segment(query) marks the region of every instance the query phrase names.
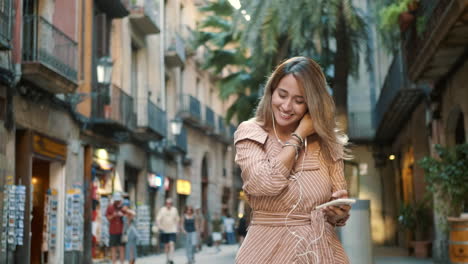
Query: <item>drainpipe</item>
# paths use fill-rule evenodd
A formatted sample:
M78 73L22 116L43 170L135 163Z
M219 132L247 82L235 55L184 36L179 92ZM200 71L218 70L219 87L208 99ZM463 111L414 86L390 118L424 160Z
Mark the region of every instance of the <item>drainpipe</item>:
M160 33L160 75L161 99L161 109L167 112L166 106L166 102L165 71L165 36L166 32L165 21L164 16L165 18L165 0L160 0L159 3L159 11Z

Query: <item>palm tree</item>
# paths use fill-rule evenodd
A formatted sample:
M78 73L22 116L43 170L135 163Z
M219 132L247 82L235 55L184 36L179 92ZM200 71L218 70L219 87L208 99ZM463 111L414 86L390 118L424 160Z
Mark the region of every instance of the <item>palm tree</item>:
M232 18L236 12L227 0L221 0L219 1L209 2L204 6L200 8L201 12L207 14L193 33L194 37L193 48L203 47L205 56L201 67L206 70L210 70L214 75L219 77L218 82L221 99L227 99L231 96L236 96L235 100L228 110L226 118L229 122L235 115L239 121L247 120L252 114L252 109L256 105L258 98L258 88L264 80L264 76L257 69L257 65L254 65L250 56L248 56L248 50L240 41L241 34L235 32Z
M289 57L301 55L311 57L317 60L323 67L331 85L337 106L337 112L339 119L346 130L347 118L347 81L350 74L357 76L359 65L359 53L361 49L361 41L367 39L366 26L364 19L359 10L352 5L351 0L297 0L293 1L277 0L263 1L259 0L245 1L242 8L252 19L248 22L242 13L232 8L227 0L214 1L199 9L209 15L201 23L196 34L196 45L205 47L207 53L206 60L203 66L207 69L213 69L215 75L227 70L231 73L219 81L222 97L226 98L234 94L238 97L228 112L228 119L235 115L239 121L245 120L252 115L262 84L277 64Z
M253 18L250 24L242 23L236 24L236 28L241 34L241 41L245 42L254 51L252 57L255 64L268 64L270 70L281 61L290 56L304 55L315 58L322 66L326 73L330 74L329 80L337 107L337 116L344 129L347 129L347 98L348 76L353 75L357 77L359 66L359 54L364 46L360 43L367 43L367 28L364 17L359 9L354 6L351 0L297 0L293 1L277 0L264 1L258 0L245 1L245 9ZM243 21L238 14L236 21Z

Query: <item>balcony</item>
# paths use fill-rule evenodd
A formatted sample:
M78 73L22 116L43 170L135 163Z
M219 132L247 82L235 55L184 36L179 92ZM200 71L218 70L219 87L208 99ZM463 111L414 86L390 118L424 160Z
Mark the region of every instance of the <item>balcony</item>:
M138 117L136 130L134 131L136 137L146 141L154 140L158 140L166 136L167 132L167 121L166 112L161 109L148 99L143 99L138 101L138 106L137 117Z
M235 131L237 130L237 126L236 126L232 124L230 124L229 127L228 135L229 143L233 143L234 135Z
M53 25L40 16L24 16L23 55L22 72L23 78L51 93L73 93L77 87L77 43L67 36Z
M224 138L226 134L226 130L225 121L224 117L220 116L217 116L217 123L216 136L217 134L220 138Z
M426 1L420 1L420 6L417 11L415 22L406 32L402 34L402 39L406 63L407 62L409 78L414 81L436 81L444 76L463 59L468 43L468 26L465 19L468 15L468 0L428 0Z
M109 137L129 137L129 132L135 130L137 125L136 115L134 111L134 99L115 85L111 85L111 87L101 87L97 88L96 95L93 101L92 107L92 116L90 120L91 129L99 133Z
M209 106L205 106L205 113L203 123L204 127L206 127L206 129L210 131L214 131L216 127L215 116L214 112Z
M182 38L179 34L176 33L171 36L168 36L170 41L168 46L166 48L165 57L165 61L168 67L180 67L184 65L186 57L185 54L185 44Z
M369 142L373 140L375 135L375 129L373 119L373 114L369 111L357 111L353 112L348 112L348 135L351 141L356 143L357 142Z
M177 150L182 152L187 153L188 149L187 136L187 132L186 128L183 127L180 134L179 135L175 137L175 143L173 147Z
M105 13L111 18L121 18L125 17L129 15L129 8L128 10L130 0L96 0L95 2L100 11L104 12Z
M197 127L201 125L202 118L201 113L201 104L199 100L195 97L191 95L187 94L182 94L180 97L179 115L184 121L192 125Z
M0 7L0 50L7 50L11 49L11 39L12 17L12 0L4 0L1 6Z
M141 33L145 35L156 34L160 32L159 22L157 13L156 4L155 6L156 0L133 0L131 6L130 11L130 15L129 17L131 22Z
M386 77L378 101L375 111L376 127L377 125L376 139L385 142L390 142L408 119L414 108L420 101L423 97L424 93L422 88L412 83L407 79L407 75L404 63L402 58L401 53L397 53L394 58Z

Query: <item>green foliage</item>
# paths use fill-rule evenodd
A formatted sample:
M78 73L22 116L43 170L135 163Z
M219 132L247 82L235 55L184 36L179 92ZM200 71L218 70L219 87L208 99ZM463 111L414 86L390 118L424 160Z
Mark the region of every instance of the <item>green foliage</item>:
M439 159L431 157L425 157L418 161L418 164L425 170L425 178L428 190L432 193L440 192L443 196L448 198L449 200L444 203L452 208L459 210L468 196L468 144L461 144L451 148L445 148L439 145L434 146ZM442 211L443 207L438 210Z
M387 31L391 31L398 27L398 19L400 14L404 12L408 11L408 5L412 0L399 0L381 9L379 13L380 17L380 24L379 26L381 30Z
M379 30L382 39L382 43L386 49L390 51L394 51L400 45L396 45L400 42L400 32L398 20L401 13L408 11L408 4L415 0L394 0L392 3L387 5L380 9L378 13L379 17Z
M427 16L421 16L417 18L416 23L416 28L418 36L421 36L424 31L426 30L427 20L428 20Z
M367 43L367 27L363 13L353 5L351 0L301 0L293 1L279 0L263 1L259 0L247 1L241 1L243 11L250 16L251 20L247 21L241 11L233 8L227 0L210 1L198 10L206 15L194 33L194 48L203 46L205 50L205 56L202 67L218 75L223 74L223 78L218 83L221 98L226 99L234 95L237 99L228 111L228 120L235 115L240 122L252 116L265 78L270 75L276 65L287 58L295 56L307 56L313 58L320 63L329 78L329 82L333 85L335 73L338 68L335 64L346 60L349 71L354 77L358 77L361 48L367 47L361 43ZM342 60L335 58L337 54L336 45L338 31L346 33L344 47L347 58ZM345 30L338 30L339 21L344 22ZM369 66L372 61L368 60Z
M399 211L398 222L400 226L403 230L408 231L414 232L415 237L412 239L418 240L422 240L426 238L425 234L432 221L431 220L430 209L428 205L428 198L421 200L412 204L402 204Z

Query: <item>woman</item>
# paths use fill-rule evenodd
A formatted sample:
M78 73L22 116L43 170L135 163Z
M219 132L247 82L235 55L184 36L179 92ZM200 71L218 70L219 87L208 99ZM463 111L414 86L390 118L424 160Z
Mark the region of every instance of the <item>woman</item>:
M184 213L181 224L181 229L186 236L186 244L185 242L187 261L188 259L188 264L192 264L196 262L194 257L195 253L195 247L197 244L197 230L195 220L194 210L192 206L187 206L184 212Z
M122 211L124 212L124 228L125 246L125 253L126 259L130 264L134 264L137 257L137 247L139 236L139 234L134 221L135 216L135 212L129 208L130 204L128 200L124 200Z
M350 263L334 231L334 226L342 226L348 218L350 207L344 205L315 211L315 207L331 199L347 197L346 184L343 173L344 146L347 140L346 136L338 133L334 119L334 103L326 88L325 77L319 65L312 60L304 57L294 57L280 64L268 80L254 118L240 124L235 134L234 143L236 147L236 162L242 170L243 187L253 211L253 215L248 233L236 257L236 263L280 264L291 263L319 263L323 264Z

